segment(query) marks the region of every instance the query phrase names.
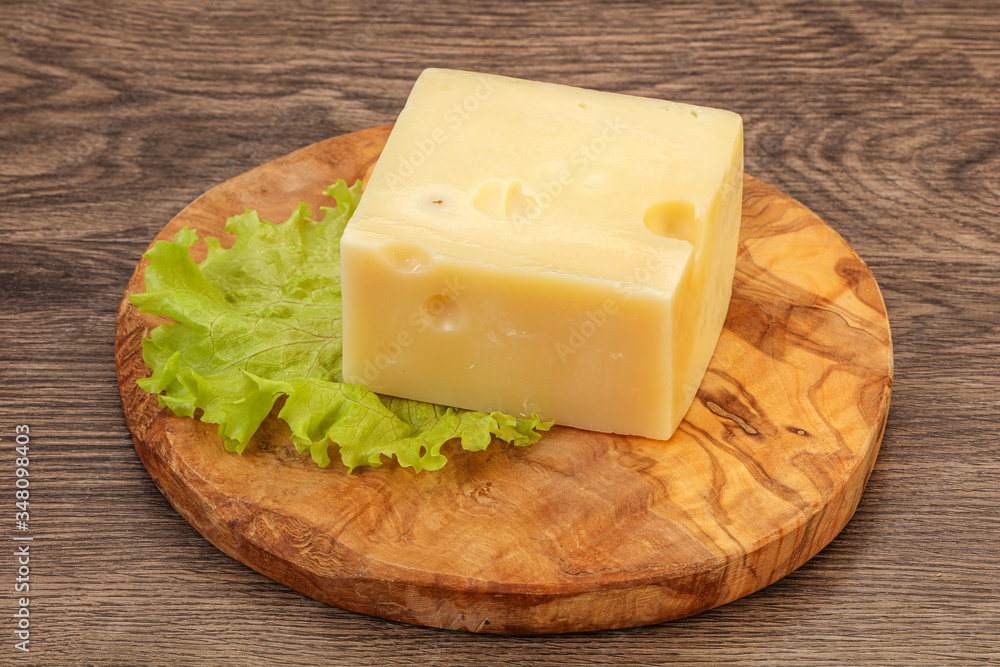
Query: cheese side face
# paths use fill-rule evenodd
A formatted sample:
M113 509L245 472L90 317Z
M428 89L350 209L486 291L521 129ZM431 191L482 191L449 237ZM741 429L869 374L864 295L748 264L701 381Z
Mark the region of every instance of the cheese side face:
M742 120L732 112L483 74L431 68L422 73L394 127L341 242L345 380L382 393L458 407L527 416L534 412L561 425L660 439L669 439L691 404L719 337L731 295L742 201L743 144Z

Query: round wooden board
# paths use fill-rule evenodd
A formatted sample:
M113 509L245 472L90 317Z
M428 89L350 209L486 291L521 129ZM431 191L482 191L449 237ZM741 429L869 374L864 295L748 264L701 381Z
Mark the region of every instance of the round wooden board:
M135 270L117 316L116 358L123 408L139 455L162 493L191 524L225 553L297 591L345 609L428 626L492 633L548 633L625 627L667 621L721 605L766 586L797 568L832 540L852 516L874 464L889 407L893 368L891 341L884 303L872 274L844 240L803 205L747 175L734 292L725 328L696 399L674 438L665 442L557 427L530 448L494 444L479 454L449 449L450 462L441 471L416 474L393 463L348 474L337 463L324 470L296 453L281 422L270 416L245 455L226 454L213 426L174 416L134 383L147 374L139 343L158 320L139 314L126 297L144 290L144 259ZM187 207L155 237L168 240L185 224L225 240L225 219L251 206L268 220L285 220L299 200L314 206L331 204L320 191L339 177L350 181L368 176L391 128L379 127L329 139L280 158L215 187Z

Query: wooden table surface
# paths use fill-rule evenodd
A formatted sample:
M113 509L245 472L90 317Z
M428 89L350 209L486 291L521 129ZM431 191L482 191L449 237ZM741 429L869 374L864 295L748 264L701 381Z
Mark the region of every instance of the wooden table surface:
M1000 12L995 1L780 2L733 0L703 3L585 2L438 3L426 1L316 2L34 0L0 3L0 489L0 664L368 665L757 664L1000 664L1000 74ZM157 491L133 448L118 399L113 356L115 314L122 291L148 241L186 204L217 183L292 150L334 135L394 121L418 72L428 65L478 70L733 109L745 117L746 171L801 200L844 236L873 270L887 303L895 347L895 392L880 456L854 519L826 549L786 579L729 605L671 623L627 630L534 637L481 636L412 626L342 611L292 592L220 553L179 516ZM15 527L16 427L30 426L30 518L27 532ZM19 597L29 596L29 654L17 649ZM18 549L30 545L30 592L17 592Z

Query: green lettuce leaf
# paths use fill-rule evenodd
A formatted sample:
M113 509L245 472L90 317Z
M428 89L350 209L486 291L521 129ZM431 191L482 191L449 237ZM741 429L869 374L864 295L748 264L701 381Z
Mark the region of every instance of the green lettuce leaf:
M336 207L321 207L322 217L314 220L302 203L283 225L262 221L254 210L227 220L226 229L237 234L233 247L224 250L216 238L206 237L207 257L199 265L188 252L199 236L189 227L176 232L173 242L159 241L147 253L146 292L130 297L141 312L170 318L174 321L155 327L143 344L143 357L153 374L137 383L175 413L217 425L228 451L242 452L279 398L285 401L277 416L291 427L292 440L301 454L308 451L319 466L328 466L336 452L350 470L360 466L379 467L388 456L416 470L437 470L448 461L440 450L448 440L458 439L462 447L473 452L485 449L495 437L518 446L534 444L552 424L533 415L530 419L458 409L375 394L362 386L343 383L339 240L361 194L361 182L349 186L342 180L323 192L336 199Z

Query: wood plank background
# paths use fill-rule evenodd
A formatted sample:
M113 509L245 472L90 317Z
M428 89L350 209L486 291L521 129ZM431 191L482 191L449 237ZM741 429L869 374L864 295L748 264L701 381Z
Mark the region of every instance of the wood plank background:
M1000 664L1000 68L1000 6L991 1L776 2L729 0L692 4L639 2L317 2L33 0L0 2L0 664L370 665L765 664ZM792 195L820 214L852 244L878 277L888 306L896 353L894 399L880 457L853 522L826 550L783 581L730 605L669 624L619 631L540 637L489 637L426 629L343 612L292 592L224 556L196 533L160 496L132 448L116 390L113 357L115 311L124 286L148 240L183 206L214 184L291 150L333 135L393 121L419 71L429 65L479 70L734 109L745 117L747 171ZM31 426L31 654L15 651L14 426Z

